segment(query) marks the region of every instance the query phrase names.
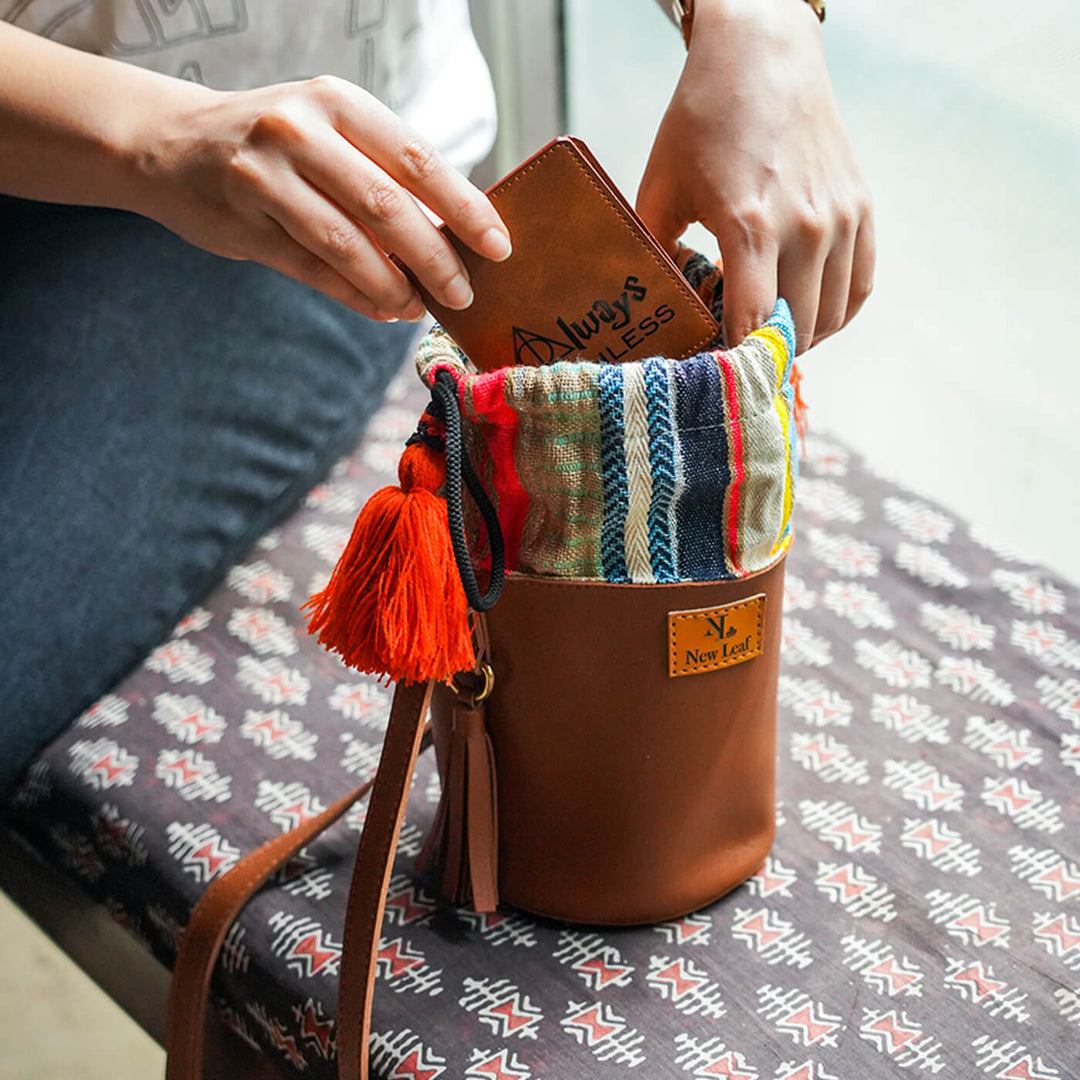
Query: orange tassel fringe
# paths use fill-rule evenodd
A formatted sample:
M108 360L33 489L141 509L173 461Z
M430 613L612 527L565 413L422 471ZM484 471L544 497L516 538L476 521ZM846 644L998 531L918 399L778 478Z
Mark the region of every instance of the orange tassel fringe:
M445 481L445 456L421 441L406 447L398 467L400 487L386 487L376 492L360 512L348 543L325 588L303 606L310 616L308 629L323 646L339 654L350 667L395 681L418 682L433 678L444 681L475 664L468 619L468 606L452 550L445 502L437 493ZM426 413L422 422L430 430L442 427Z
M800 445L804 444L808 426L807 415L808 407L801 393L802 374L797 365L793 363L790 373L789 378L794 394L794 401L793 416L796 428L800 441Z

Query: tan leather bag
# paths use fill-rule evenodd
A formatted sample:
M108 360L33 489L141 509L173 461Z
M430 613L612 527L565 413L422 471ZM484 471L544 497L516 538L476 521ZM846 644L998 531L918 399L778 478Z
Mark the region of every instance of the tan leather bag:
M619 585L508 575L499 602L486 616L488 644L495 677L489 698L474 709L443 686L434 691L432 722L444 794L440 814L443 893L461 903L471 882L480 907L493 907L491 870L497 862L497 896L504 902L535 914L583 923L630 924L662 921L699 908L727 892L761 867L775 828L775 722L783 562L738 581L660 585ZM673 613L723 609L762 596L761 655L723 668L672 678L669 620ZM487 767L484 728L491 742L493 767Z

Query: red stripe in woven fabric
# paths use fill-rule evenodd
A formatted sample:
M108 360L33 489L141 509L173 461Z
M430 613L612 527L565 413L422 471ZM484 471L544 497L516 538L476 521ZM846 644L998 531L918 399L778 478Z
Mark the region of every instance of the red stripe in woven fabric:
M505 401L506 368L476 377L469 382L472 409L475 415L488 422L485 426L485 437L492 464L492 481L494 485L499 518L503 536L507 570L517 569L520 544L530 497L520 482L515 463L518 423L517 412ZM464 380L459 384L463 411L466 411L465 384Z

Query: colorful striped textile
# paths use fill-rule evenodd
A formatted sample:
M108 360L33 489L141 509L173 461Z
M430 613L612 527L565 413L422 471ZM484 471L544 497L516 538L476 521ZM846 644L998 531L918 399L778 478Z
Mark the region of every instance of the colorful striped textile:
M471 460L497 506L505 540L508 570L551 576L642 583L735 579L767 567L787 549L797 473L791 370L795 337L789 306L781 299L769 321L734 349L707 351L684 361L656 358L628 364L563 361L540 367L517 366L478 375L449 336L437 326L421 343L416 366L423 381L430 382L439 368L449 370L457 381ZM482 561L485 553L482 540L473 554Z

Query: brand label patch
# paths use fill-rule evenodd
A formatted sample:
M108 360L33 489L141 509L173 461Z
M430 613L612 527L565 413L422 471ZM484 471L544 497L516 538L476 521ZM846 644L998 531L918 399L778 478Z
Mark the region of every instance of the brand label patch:
M669 612L669 673L672 677L695 674L735 665L760 655L762 648L765 602L765 593L720 607L685 611Z

